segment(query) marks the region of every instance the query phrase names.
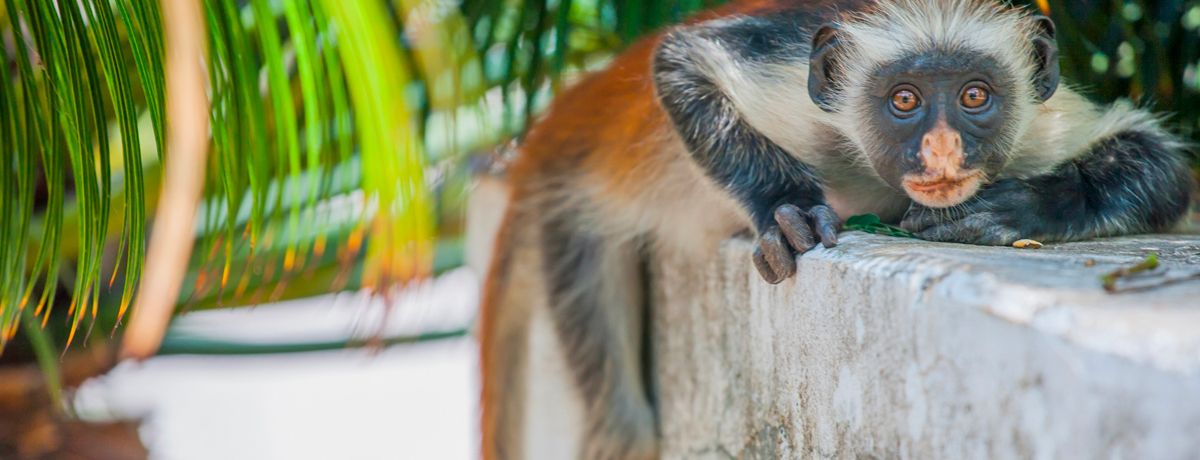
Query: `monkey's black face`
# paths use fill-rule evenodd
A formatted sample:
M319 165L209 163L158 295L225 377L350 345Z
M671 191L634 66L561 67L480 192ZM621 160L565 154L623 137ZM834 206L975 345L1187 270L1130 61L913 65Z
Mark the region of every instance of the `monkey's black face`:
M906 192L914 200L928 207L947 207L957 205L974 195L987 178L995 175L1004 164L1005 149L1012 141L1005 138L1006 125L1013 122L1011 106L1017 89L1013 79L1007 77L989 56L965 51L929 53L903 58L879 70L870 87L871 119L867 121L886 137L880 144L882 151L870 152L875 169L891 185Z

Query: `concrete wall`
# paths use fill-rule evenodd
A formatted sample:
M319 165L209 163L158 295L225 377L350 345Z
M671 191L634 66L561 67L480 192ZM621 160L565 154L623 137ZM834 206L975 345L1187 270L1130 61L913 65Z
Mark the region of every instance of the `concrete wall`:
M1159 251L1167 269L1177 273L1200 268L1200 238L1164 235L1051 246L1038 251L937 244L848 232L838 248L817 250L802 257L797 277L776 287L762 283L750 262L750 243L738 240L727 243L719 259L707 267L668 262L658 264L654 344L665 458L1200 458L1200 281L1115 296L1102 290L1099 276L1115 267L1139 261L1147 251Z
M1059 245L1035 251L940 244L850 232L832 249L818 249L800 258L797 277L775 287L762 282L750 263L750 242L731 239L708 267L666 260L655 265L654 364L665 459L740 458L1040 458L1051 459L1104 458L1169 459L1200 458L1200 280L1119 295L1104 293L1099 277L1115 268L1137 263L1149 252L1160 253L1165 272L1180 276L1200 270L1200 236L1146 236ZM507 192L502 179L482 179L471 200L470 264L483 272Z

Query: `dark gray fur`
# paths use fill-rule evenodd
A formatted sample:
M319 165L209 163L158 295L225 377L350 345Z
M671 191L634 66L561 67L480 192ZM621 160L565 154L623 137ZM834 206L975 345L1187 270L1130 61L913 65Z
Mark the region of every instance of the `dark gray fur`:
M643 354L645 293L640 290L644 273L625 273L635 281L622 282L603 272L605 267L643 268L640 245L636 242L615 243L598 234L592 234L575 218L580 213L564 210L551 213L542 223L543 263L549 286L549 304L559 340L583 400L587 423L580 458L597 459L645 458L656 449L657 425L640 362ZM604 301L614 295L623 295L623 301L609 304Z
M1024 237L1044 241L1072 241L1098 237L1166 230L1178 222L1187 210L1194 185L1180 145L1175 139L1158 133L1130 130L1101 141L1086 155L1063 164L1050 174L1028 179L1002 179L987 186L964 204L949 210L932 209L914 204L901 225L923 238L938 241L991 245L1006 245Z
M771 18L743 18L719 21L676 30L664 39L655 57L653 71L659 99L686 145L691 156L712 180L736 198L749 214L761 241L754 261L769 282L780 282L794 272L793 254L808 250L814 241L812 235L830 236L830 220L823 217L833 214L827 206L819 177L813 168L792 156L749 124L714 80L703 72L700 41L718 44L730 52L744 68L752 69L766 62L799 62L805 60L809 49L805 30L795 16L784 14ZM777 218L778 209L794 208L807 218L793 221L800 227L787 225ZM836 237L821 239L827 244L836 243Z

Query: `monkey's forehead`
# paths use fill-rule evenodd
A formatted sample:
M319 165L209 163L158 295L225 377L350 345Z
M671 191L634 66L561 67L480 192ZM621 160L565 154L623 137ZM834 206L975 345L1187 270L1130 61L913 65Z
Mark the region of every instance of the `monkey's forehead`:
M1004 6L992 0L895 0L881 2L871 11L855 14L845 18L841 25L843 36L852 46L851 55L841 62L848 74L866 77L875 70L910 55L951 51L961 51L989 56L1002 68L1012 73L1032 72L1032 39L1036 34L1035 25L1024 12Z
M997 57L972 50L936 50L932 52L911 53L882 65L873 72L868 82L874 90L873 95L881 96L892 87L901 83L927 82L931 83L962 82L974 80L984 81L993 87L994 91L1001 94L1012 90L1015 79L999 63Z

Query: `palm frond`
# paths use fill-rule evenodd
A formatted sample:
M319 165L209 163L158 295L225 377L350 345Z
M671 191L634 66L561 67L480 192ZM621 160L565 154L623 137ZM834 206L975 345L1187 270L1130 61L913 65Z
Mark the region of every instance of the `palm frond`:
M138 205L121 209L124 237L116 252L118 260L126 260L125 304L129 299L140 275L141 243L146 228L140 203L144 200L140 134L132 88L122 53L127 49L110 4L93 0L81 2L73 8L56 8L52 3L14 0L5 4L7 21L1 30L11 37L15 52L4 60L7 68L16 68L16 78L6 71L2 102L8 123L2 183L9 186L3 199L7 221L0 257L0 329L4 330L1 345L14 335L21 310L32 307L44 324L53 310L60 276L71 279L71 297L68 308L70 340L86 318L95 319L104 281L100 276L114 209L114 182L122 182L123 198ZM61 265L64 236L78 249L71 272L65 274ZM63 233L69 198L76 230L71 236ZM116 126L121 142L109 144L110 121ZM146 9L145 2L131 2L126 8ZM154 91L157 82L142 82L147 92ZM114 148L120 149L121 161L114 161ZM133 49L134 54L147 55L146 49ZM28 233L29 227L40 227L41 232ZM148 67L145 74L157 73Z

